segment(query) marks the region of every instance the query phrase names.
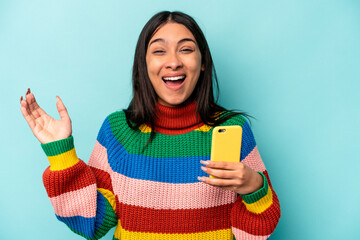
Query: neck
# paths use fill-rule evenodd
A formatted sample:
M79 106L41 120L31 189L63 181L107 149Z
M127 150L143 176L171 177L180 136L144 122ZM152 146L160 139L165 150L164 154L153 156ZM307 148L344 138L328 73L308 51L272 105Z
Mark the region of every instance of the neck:
M197 128L198 128L204 124L201 121L200 115L196 111L197 106L195 101L188 103L188 104L176 107L168 107L163 105L159 103L157 104L156 113L156 117L154 123L154 130L157 132L169 135L174 135L186 133L192 131Z

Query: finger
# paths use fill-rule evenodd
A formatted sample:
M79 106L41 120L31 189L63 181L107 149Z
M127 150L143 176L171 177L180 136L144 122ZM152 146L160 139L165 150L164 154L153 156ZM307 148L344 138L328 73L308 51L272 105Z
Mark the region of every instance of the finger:
M28 104L26 100L25 101L24 99L20 102L22 107L24 107L27 112L27 114L31 116L32 117L33 117Z
M205 172L208 173L208 174L218 178L227 179L232 179L236 178L236 171L228 170L219 169L213 168L203 167L202 165L201 169Z
M69 120L70 118L68 114L67 110L60 97L58 96L56 96L57 100L58 100L56 104L57 106L58 111L61 119L64 120Z
M34 94L30 92L30 89L28 89L28 92L26 96L26 100L29 106L30 111L35 111L34 113L35 115L39 115L46 114L43 109L41 109L36 100Z
M243 164L239 162L232 162L220 161L222 162L214 161L205 161L201 160L200 162L206 166L206 167L222 169L233 170L235 170L242 166Z
M39 114L39 116L46 115L47 115L45 111L39 106L34 95L32 94L34 93L30 93L31 97L33 98L32 105L34 110L32 111L36 111L36 114Z
M23 116L32 130L34 129L36 124L35 125L35 121L34 119L28 112L25 107L21 106L20 109Z
M29 94L31 93L30 90L30 88L28 88L25 94L25 101L27 102L27 106L26 107L29 113L31 112L30 103L31 105L31 98Z
M33 94L29 92L29 88L26 94L25 99L29 106L29 108L32 112L34 110L34 106L32 104L35 100L34 101L34 96Z
M41 117L41 115L47 114L39 107L39 106L37 102L36 101L35 97L32 92L27 95L27 102L32 115L36 118Z
M21 99L20 103L23 101L27 102L26 99L27 96L30 92L30 88L28 88L25 94L25 100L22 95L21 97ZM30 109L27 107L29 107L28 104L22 104L27 110L29 113Z

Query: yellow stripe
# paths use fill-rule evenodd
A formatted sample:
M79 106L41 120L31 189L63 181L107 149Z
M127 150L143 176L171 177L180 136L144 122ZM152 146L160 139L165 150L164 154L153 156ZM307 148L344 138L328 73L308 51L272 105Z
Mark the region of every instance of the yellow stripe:
M143 133L149 133L151 132L151 128L146 124L143 124L139 126L139 130ZM206 132L210 131L213 127L208 125L204 125L200 127L195 129L195 131L199 131Z
M263 197L254 203L248 204L244 201L243 202L248 210L251 212L258 214L259 214L263 212L272 205L273 201L273 197L272 192L270 187L268 187L268 193Z
M97 189L109 202L112 207L112 209L113 209L115 213L116 211L116 200L114 194L109 190L102 188L97 188Z
M227 229L207 232L194 233L182 234L169 234L155 233L137 232L133 232L125 230L121 227L120 221L119 219L114 235L115 238L123 240L134 240L132 239L141 240L182 240L187 239L185 240L211 239L233 240L233 235L231 229Z
M216 112L215 115L215 120L218 120L222 114L222 112Z
M140 129L142 133L150 133L151 132L151 128L146 124L143 124L139 126L139 131Z
M204 124L204 125L194 130L197 131L208 132L209 131L214 127L207 125Z
M63 170L70 167L74 166L79 160L76 154L75 149L76 148L74 148L70 150L61 154L60 154L53 156L48 156L48 159L50 163L50 170L52 171L56 171Z

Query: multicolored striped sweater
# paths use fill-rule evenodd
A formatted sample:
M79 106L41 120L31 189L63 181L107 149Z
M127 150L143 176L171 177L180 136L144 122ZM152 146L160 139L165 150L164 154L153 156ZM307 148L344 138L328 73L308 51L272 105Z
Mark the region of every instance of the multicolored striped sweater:
M42 145L50 163L50 167L46 169L43 175L43 181L57 218L68 226L71 230L87 239L98 239L105 235L112 227L116 226L113 239L122 240L134 239L159 240L192 239L221 240L235 239L267 239L274 230L280 217L279 201L270 183L269 176L261 159L250 127L242 116L234 116L221 125L241 125L243 129L241 161L262 174L264 179L263 187L255 193L240 196L233 192L208 185L198 180L197 176L208 176L201 169L200 160L210 160L212 128L198 121L199 117L195 115L196 104L192 103L186 106L178 108L169 108L159 104L158 117L154 127L155 137L143 151L151 131L150 127L144 123L136 131L128 126L124 112L120 111L110 114L105 120L100 130L88 164L78 158L76 154L72 137Z

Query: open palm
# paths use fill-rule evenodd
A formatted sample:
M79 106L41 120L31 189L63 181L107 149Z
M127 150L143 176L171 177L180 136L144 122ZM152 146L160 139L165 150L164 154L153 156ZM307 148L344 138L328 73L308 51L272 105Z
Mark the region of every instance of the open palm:
M40 108L29 88L25 95L25 100L22 96L20 100L21 105L20 109L25 119L29 125L33 133L38 140L42 143L47 143L63 139L69 137L72 133L71 120L65 107L61 99L57 95L57 101L56 105L61 119L57 120L48 115L44 110Z

